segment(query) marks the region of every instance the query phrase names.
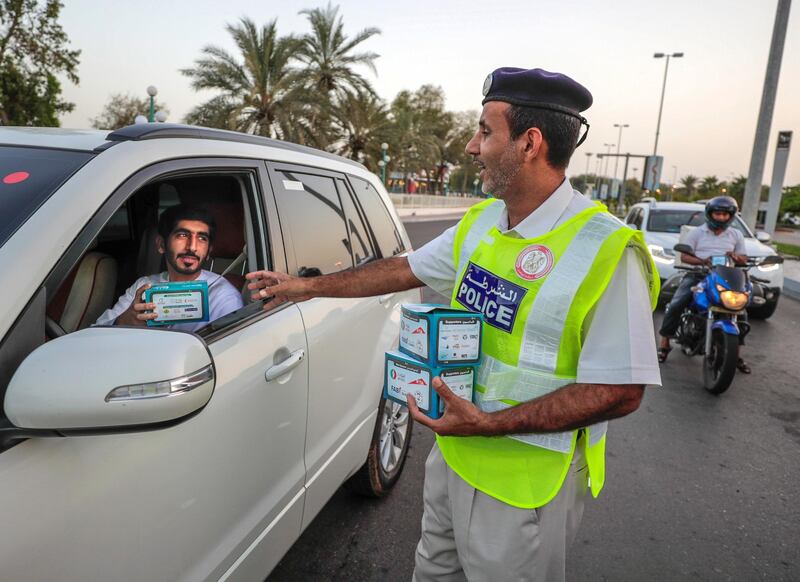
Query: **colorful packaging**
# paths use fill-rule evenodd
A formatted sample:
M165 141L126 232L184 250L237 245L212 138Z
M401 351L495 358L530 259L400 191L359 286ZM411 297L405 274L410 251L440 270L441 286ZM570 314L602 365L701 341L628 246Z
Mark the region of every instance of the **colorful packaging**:
M474 385L477 369L475 365L432 366L400 352L386 352L385 366L384 397L407 406L406 394L412 394L422 412L434 419L440 418L444 411L444 402L432 386L432 379L439 376L457 396L472 401Z
M154 320L147 320L147 326L162 326L179 323L205 322L209 320L208 293L208 282L203 280L183 282L168 282L154 285L145 291L145 303L156 303L155 313L159 316Z
M476 364L480 362L481 352L481 334L482 314L459 310L443 305L432 305L412 304L402 306L401 313L399 350L406 354L435 367L454 364Z

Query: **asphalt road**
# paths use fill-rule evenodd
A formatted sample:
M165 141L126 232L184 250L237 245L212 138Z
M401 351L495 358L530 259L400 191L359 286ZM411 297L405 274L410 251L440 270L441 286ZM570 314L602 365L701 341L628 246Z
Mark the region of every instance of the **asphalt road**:
M610 424L607 454L607 481L600 498L588 503L578 538L568 557L568 580L606 581L741 580L800 581L800 404L800 302L783 298L774 316L769 321L754 321L745 354L753 369L752 376L738 375L728 392L716 398L703 390L700 358L687 359L675 349L662 369L663 387L649 387L638 412ZM414 550L420 531L424 461L433 441L431 432L416 426L405 470L396 488L383 500L364 500L340 489L270 576L268 582L299 581L410 581ZM416 248L439 233L454 221L409 222L406 226ZM426 289L425 301L442 301L441 297Z

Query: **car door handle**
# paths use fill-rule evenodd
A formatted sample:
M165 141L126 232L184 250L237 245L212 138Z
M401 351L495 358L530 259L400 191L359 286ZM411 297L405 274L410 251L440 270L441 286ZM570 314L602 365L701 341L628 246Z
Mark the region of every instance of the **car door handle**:
M266 381L270 382L289 372L301 363L305 356L305 352L302 348L293 352L284 360L268 369L265 373Z
M386 303L395 296L394 292L382 295L378 298L379 303L382 304Z

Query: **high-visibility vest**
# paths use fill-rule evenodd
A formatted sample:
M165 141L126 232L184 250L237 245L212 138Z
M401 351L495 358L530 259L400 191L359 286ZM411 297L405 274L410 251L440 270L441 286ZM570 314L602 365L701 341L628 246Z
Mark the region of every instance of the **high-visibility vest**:
M473 207L460 222L454 240L454 258L457 276L451 306L484 313L482 360L476 381L475 404L485 412L499 411L549 393L575 382L587 316L601 297L627 247L635 249L647 279L653 309L660 291L658 274L641 232L629 228L599 205L582 211L542 236L527 240L503 234L495 227L505 204L500 200L488 200ZM476 488L508 504L524 508L541 507L559 492L574 454L579 430L565 432L486 437L436 437L446 463L463 479ZM605 481L605 436L607 422L585 427L585 451L592 493L596 498Z

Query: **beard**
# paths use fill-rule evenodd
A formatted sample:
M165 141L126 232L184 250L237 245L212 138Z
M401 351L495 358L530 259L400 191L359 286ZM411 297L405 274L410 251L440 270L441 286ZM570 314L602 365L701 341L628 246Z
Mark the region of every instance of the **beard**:
M491 169L485 166L487 177L484 181L481 189L484 194L490 194L501 199L522 168L522 164L512 141Z
M166 255L166 259L170 266L177 272L183 275L193 275L201 271L203 259L197 255L192 253L183 253L178 255L169 251ZM185 266L182 262L182 257L192 257L196 259L196 262L194 266Z

